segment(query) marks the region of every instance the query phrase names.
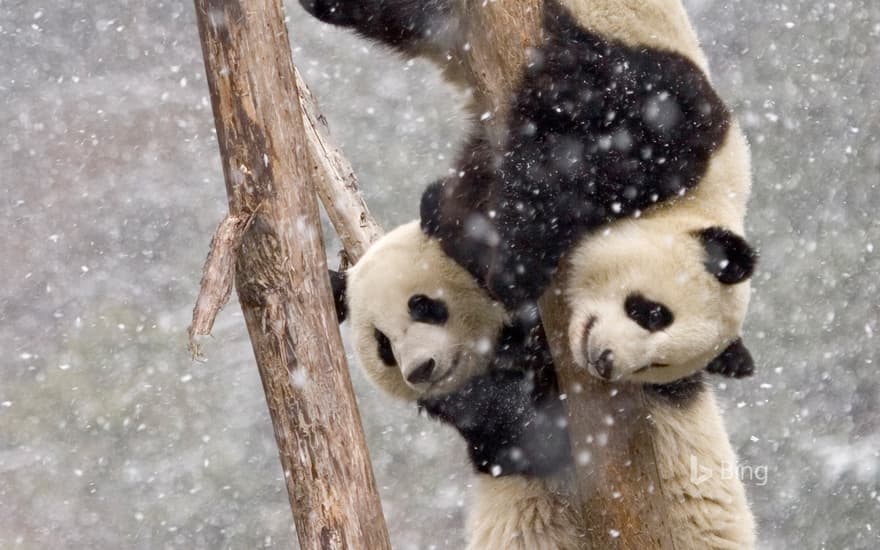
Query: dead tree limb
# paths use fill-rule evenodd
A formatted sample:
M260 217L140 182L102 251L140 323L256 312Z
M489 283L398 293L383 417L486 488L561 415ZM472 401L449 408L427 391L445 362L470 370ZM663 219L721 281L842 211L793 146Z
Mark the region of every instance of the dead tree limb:
M373 219L359 191L358 182L350 163L330 141L328 123L319 110L314 97L296 70L297 85L300 95L300 102L304 115L304 123L314 162L315 179L318 195L342 243L344 250L352 263L356 263L370 245L381 236L382 230Z
M347 258L353 264L357 262L370 245L380 238L383 231L371 214L359 189L358 180L349 162L330 138L329 127L313 95L296 68L294 68L306 135L313 169L312 180L315 184L319 198L342 244ZM230 297L235 275L235 262L244 232L252 218L228 214L215 231L203 272L202 280L189 332L189 349L195 359L201 355L197 337L210 335L216 317Z
M233 277L249 331L273 423L299 540L302 549L386 549L390 547L335 316L314 189L310 184L313 161L300 104L281 0L194 0L229 198L229 218L218 230L202 284L218 286L202 291L199 302L206 312L192 332L206 330L228 293L225 283ZM367 238L359 234L345 238L366 247Z

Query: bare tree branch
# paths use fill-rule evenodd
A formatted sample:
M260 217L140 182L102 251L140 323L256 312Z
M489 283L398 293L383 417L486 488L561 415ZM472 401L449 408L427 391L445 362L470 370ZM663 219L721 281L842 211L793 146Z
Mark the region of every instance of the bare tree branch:
M340 238L344 249L352 263L356 263L370 245L381 236L382 230L372 217L358 187L358 182L350 163L330 140L328 123L319 110L315 98L296 71L297 85L300 91L300 103L303 109L306 134L314 160L315 180L318 195L331 222Z

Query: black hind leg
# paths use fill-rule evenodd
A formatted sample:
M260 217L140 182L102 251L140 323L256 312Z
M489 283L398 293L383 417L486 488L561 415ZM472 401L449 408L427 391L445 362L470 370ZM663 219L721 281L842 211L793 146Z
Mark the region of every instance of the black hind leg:
M449 25L452 11L451 0L300 0L300 4L311 14L320 20L334 25L352 28L364 36L405 50L419 45L445 30Z

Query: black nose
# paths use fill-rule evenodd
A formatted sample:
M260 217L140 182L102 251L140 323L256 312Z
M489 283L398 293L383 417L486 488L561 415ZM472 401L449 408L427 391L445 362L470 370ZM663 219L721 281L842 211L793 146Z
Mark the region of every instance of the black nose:
M611 378L614 364L613 361L613 352L610 350L603 351L594 365L595 368L600 377L607 380Z
M428 382L431 378L431 376L435 367L435 360L430 359L423 363L411 372L407 377L407 381L412 384L418 384Z

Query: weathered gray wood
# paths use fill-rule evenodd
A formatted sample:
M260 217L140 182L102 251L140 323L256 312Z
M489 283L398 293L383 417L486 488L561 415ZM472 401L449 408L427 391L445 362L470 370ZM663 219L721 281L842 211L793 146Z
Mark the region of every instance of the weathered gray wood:
M382 230L372 217L358 187L358 181L351 165L329 138L329 128L325 119L319 111L316 100L296 70L297 85L300 95L300 103L303 110L305 128L312 155L317 193L341 241L346 254L352 264L356 263L371 244L381 237Z
M233 238L228 248L236 255L235 280L270 410L301 548L306 549L386 549L390 547L335 317L312 177L313 161L298 99L299 94L280 0L195 0L196 10L223 163L231 219L249 221L239 247Z

